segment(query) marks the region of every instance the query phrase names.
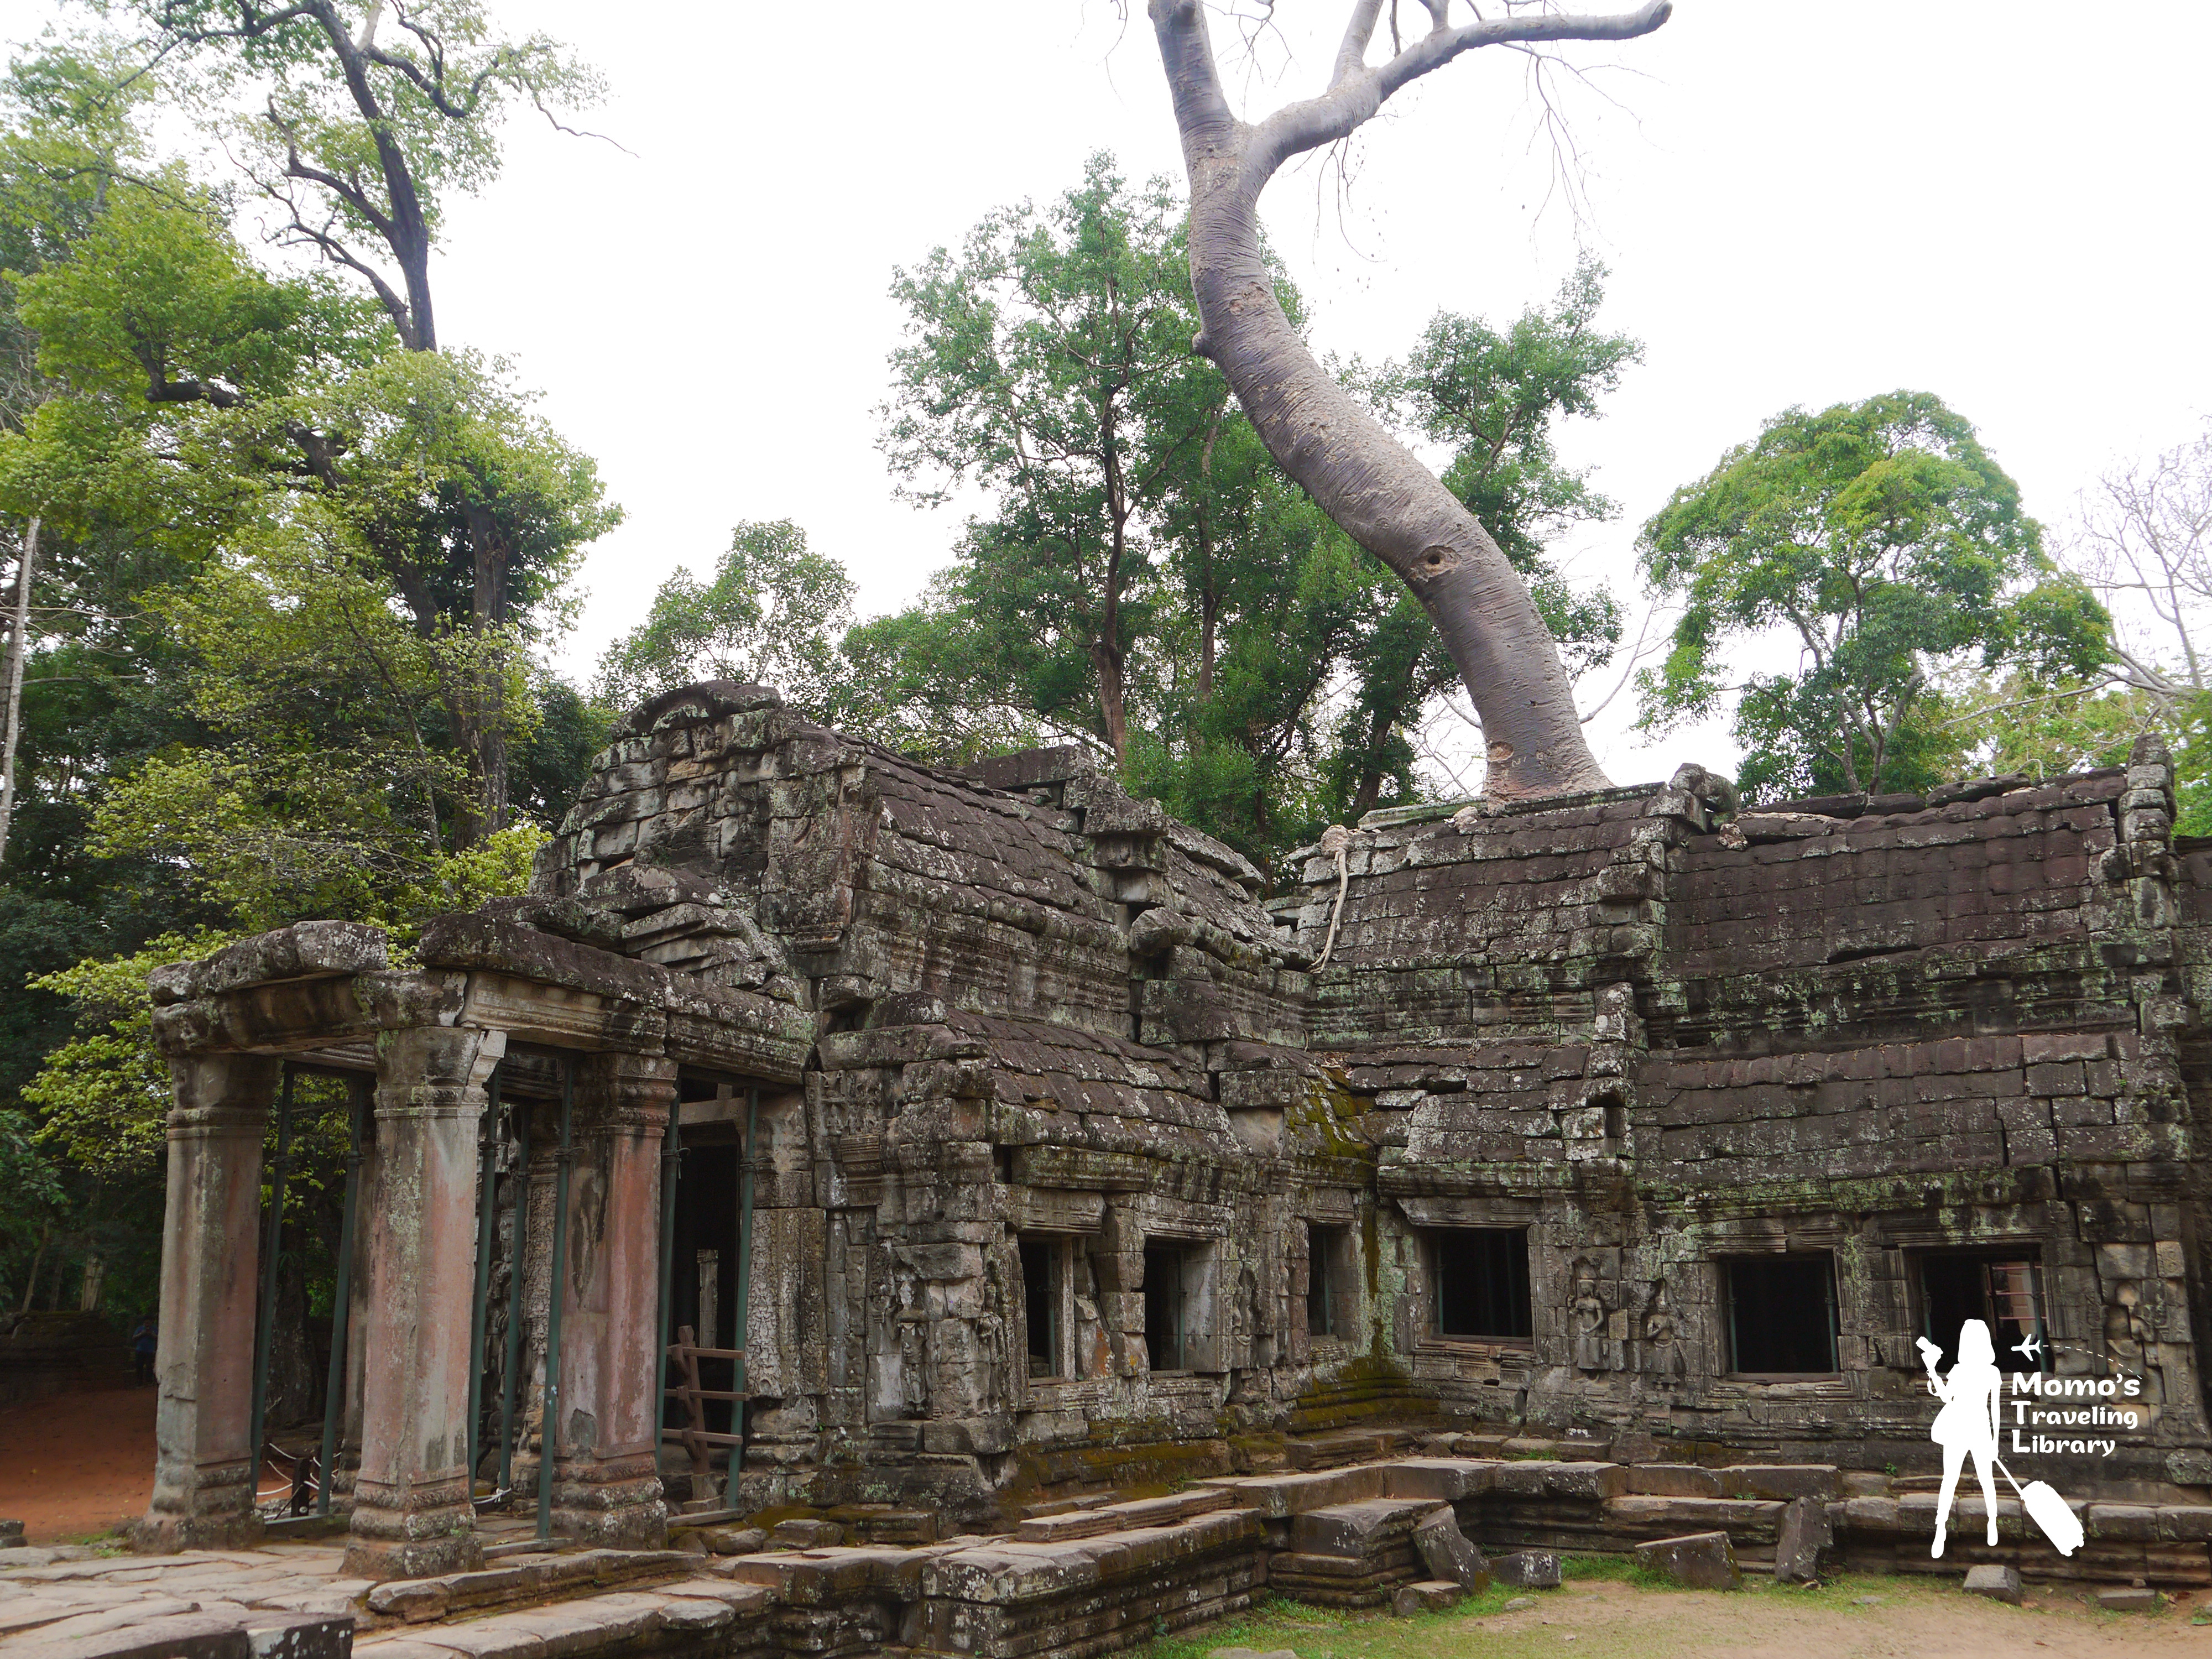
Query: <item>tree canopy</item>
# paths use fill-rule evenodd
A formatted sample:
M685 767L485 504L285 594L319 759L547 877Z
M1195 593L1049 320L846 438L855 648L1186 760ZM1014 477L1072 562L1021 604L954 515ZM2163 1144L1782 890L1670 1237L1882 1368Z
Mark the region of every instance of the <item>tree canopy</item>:
M118 1297L148 1296L160 1204L161 1072L146 1036L145 970L242 933L319 915L386 923L402 951L427 916L522 885L532 849L567 806L607 722L542 659L568 621L568 580L585 545L617 520L592 463L539 418L510 368L470 349L435 348L427 276L442 203L496 173L498 106L590 94L545 42L501 42L474 9L147 5L106 9L148 30L140 39L56 38L12 62L0 80L0 517L10 545L40 525L25 647L17 798L0 874L1 1111L29 1108L36 1155L64 1194L52 1237L0 1237L0 1273L14 1286L27 1260L106 1251ZM253 246L274 200L280 238L318 256L321 269ZM192 125L224 143L189 160L173 143Z
M1907 787L1935 781L1931 758L1949 752L1937 733L1942 672L1969 663L2021 665L2045 675L2090 671L2107 657L2107 616L2081 580L2059 572L2044 551L2040 527L2021 511L2017 486L1984 451L1969 423L1929 394L1900 392L1811 414L1793 408L1769 422L1757 440L1730 451L1705 478L1683 488L1644 526L1641 565L1656 588L1681 597L1684 607L1662 665L1639 676L1646 726L1658 731L1717 712L1735 692L1735 733L1746 751L1741 785L1752 796ZM1753 647L1764 637L1798 658L1793 671L1763 667Z
M626 708L684 684L715 678L775 685L795 705L824 717L839 672L838 637L851 622L855 586L840 562L809 549L804 530L787 520L738 525L709 583L681 568L659 588L646 620L611 645L600 659L593 694L609 708Z

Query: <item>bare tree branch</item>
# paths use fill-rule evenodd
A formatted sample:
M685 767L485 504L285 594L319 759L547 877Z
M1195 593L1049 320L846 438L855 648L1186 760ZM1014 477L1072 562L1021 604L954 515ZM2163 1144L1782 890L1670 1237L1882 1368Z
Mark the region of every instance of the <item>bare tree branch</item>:
M1291 156L1345 137L1377 112L1384 100L1405 86L1472 50L1486 46L1571 40L1608 40L1632 39L1660 27L1671 14L1672 0L1650 0L1637 12L1609 15L1548 14L1508 15L1433 31L1375 69L1355 64L1346 70L1340 51L1337 76L1323 95L1285 106L1261 121L1245 159L1247 189L1255 191ZM1352 22L1356 29L1364 15L1370 31L1375 20L1364 0Z
M1335 60L1330 81L1332 88L1341 84L1363 68L1366 52L1384 0L1357 0Z

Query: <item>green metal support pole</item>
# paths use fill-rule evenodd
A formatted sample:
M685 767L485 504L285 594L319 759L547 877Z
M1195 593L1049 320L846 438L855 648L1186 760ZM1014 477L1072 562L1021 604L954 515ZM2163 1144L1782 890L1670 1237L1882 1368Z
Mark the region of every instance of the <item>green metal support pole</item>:
M271 1176L271 1197L264 1247L249 1428L252 1488L257 1507L268 1379L273 1341L279 1245L290 1153L290 1129L295 1075L291 1063L284 1063L278 1111L278 1146Z
M331 1512L338 1425L343 1415L346 1364L350 1338L349 1304L351 1269L358 1205L363 1131L358 1097L349 1100L349 1148L332 1312L332 1340L325 1385L326 1402L319 1455L317 1514L326 1517Z
M468 1483L472 1502L480 1452L482 1389L495 1206L494 1200L497 1120L501 1088L500 1073L495 1066L489 1082L489 1098L480 1134L480 1163L477 1264L471 1320L471 1368L466 1432Z
M749 1285L757 1146L756 1139L758 1088L748 1088L746 1121L740 1169L739 1230L732 1346L743 1353L748 1346ZM748 1363L743 1357L735 1363L732 1390L740 1396L732 1402L732 1433L736 1443L731 1449L729 1481L725 1502L732 1501L737 1480L743 1466Z
M680 1153L680 1088L678 1100L673 1103L665 1133L661 1163L659 1344L655 1370L654 1467L659 1477L665 1432L668 1346L672 1339L672 1329L676 1193Z
M571 1140L575 1065L573 1055L563 1054L554 1221L549 1279L544 1385L542 1398L537 1538L538 1542L550 1542L553 1471L558 1433L560 1344L566 1274L565 1249L572 1158Z
M501 1449L497 1487L502 1492L511 1492L513 1453L523 1324L523 1300L530 1173L529 1115L526 1109L515 1109L511 1113L517 1148L514 1217L510 1243L510 1285L502 1392Z

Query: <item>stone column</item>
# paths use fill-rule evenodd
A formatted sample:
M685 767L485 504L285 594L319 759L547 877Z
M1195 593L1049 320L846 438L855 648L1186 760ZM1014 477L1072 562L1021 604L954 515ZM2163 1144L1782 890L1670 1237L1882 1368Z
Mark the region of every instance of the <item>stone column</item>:
M348 1338L337 1445L331 1477L334 1512L350 1512L361 1457L365 1384L369 1359L367 1340L374 1298L371 1206L374 1197L377 1165L373 1078L357 1073L347 1079L349 1111L358 1112L363 1127L346 1318Z
M481 1566L466 1451L478 1134L489 1073L505 1050L506 1035L457 1025L386 1030L378 1038L376 1176L360 1222L368 1233L373 1297L362 1340L366 1358L362 1450L343 1577L380 1579L428 1576Z
M245 1054L192 1054L170 1059L174 1104L168 1119L167 1197L159 1320L156 1477L149 1510L136 1531L137 1547L153 1553L240 1547L258 1540L263 1528L254 1508L253 1449L248 1444L256 1328L263 1139L280 1067L276 1060Z
M555 1264L558 1291L564 1297L555 1433L554 1520L560 1533L600 1547L659 1547L665 1540L667 1516L653 1442L657 1404L661 1141L676 1099L676 1062L652 1056L605 1054L579 1061L565 1262Z

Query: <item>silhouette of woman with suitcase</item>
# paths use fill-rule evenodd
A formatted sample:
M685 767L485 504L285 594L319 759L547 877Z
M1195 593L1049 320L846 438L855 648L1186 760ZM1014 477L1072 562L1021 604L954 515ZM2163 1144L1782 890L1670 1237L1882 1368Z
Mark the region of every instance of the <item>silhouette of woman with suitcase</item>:
M1996 1365L1991 1334L1984 1320L1970 1318L1962 1324L1958 1342L1958 1358L1947 1376L1939 1376L1935 1367L1941 1351L1924 1338L1918 1342L1928 1370L1929 1391L1944 1402L1932 1425L1931 1437L1943 1449L1943 1468L1931 1557L1941 1558L1944 1553L1948 1523L1956 1488L1967 1453L1972 1452L1984 1500L1988 1545L1998 1543L1997 1506L1994 1473L1999 1444L2002 1376Z

